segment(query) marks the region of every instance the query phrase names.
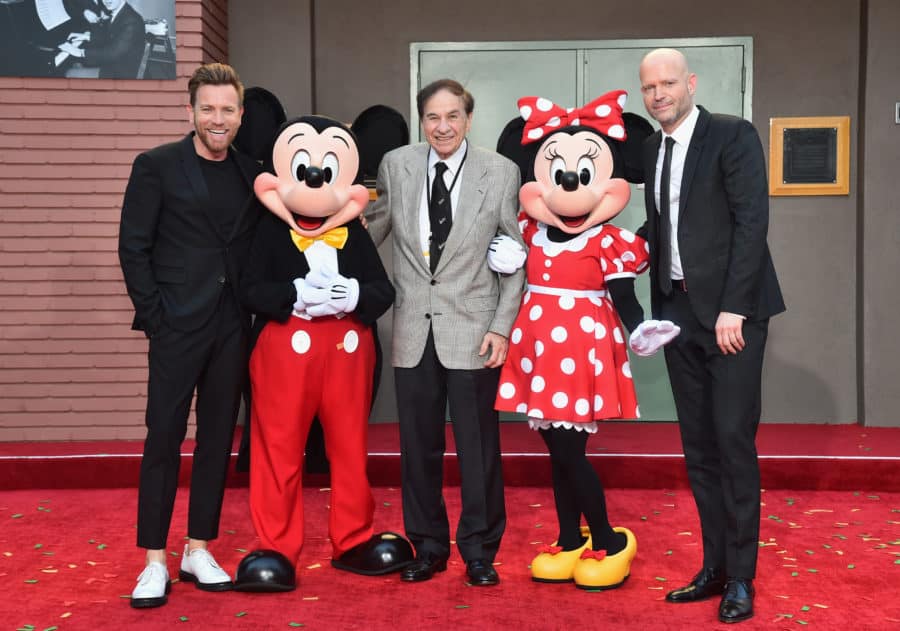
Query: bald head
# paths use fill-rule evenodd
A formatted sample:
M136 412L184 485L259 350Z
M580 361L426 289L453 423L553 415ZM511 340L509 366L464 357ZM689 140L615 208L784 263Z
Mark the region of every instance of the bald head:
M648 114L660 123L663 130L668 134L672 133L690 113L694 107L693 96L696 86L696 75L690 72L686 58L680 51L668 48L662 48L651 51L643 58L639 71L643 98Z

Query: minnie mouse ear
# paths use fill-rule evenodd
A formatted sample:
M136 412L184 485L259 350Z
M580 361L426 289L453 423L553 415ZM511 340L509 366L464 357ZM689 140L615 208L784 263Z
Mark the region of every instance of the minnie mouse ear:
M496 151L514 162L519 167L521 180L520 184L534 179L533 175L534 161L538 143L533 143L522 146L522 138L525 122L519 115L508 122L498 138Z
M626 132L626 140L619 145L620 156L624 163L624 178L628 181L634 183L640 183L644 182L643 161L643 143L654 131L652 125L644 118L639 115L629 112L624 112L623 116Z
M271 150L274 139L275 133L286 120L285 110L279 100L274 94L262 87L251 87L245 90L244 97L242 122L234 141L234 145L241 151L263 164L271 158Z

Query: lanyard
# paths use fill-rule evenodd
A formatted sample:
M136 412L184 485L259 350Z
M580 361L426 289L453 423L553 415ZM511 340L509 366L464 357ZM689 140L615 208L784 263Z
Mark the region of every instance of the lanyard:
M449 188L448 189L448 195L451 194L459 176L466 159L468 151L468 145L466 149ZM431 204L431 189L433 182L429 182L428 174L428 168L427 166L431 149L429 149L429 154L426 158L426 184L427 204L429 208Z

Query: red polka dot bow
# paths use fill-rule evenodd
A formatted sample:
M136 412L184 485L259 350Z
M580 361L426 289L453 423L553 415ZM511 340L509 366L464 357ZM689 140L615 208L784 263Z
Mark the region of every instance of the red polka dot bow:
M616 140L625 140L626 136L622 113L627 97L627 92L623 90L613 90L599 97L580 108L566 108L556 105L546 98L530 96L520 98L517 103L522 117L525 121L522 139L522 144L527 144L538 140L557 129L572 125L581 125L588 126Z

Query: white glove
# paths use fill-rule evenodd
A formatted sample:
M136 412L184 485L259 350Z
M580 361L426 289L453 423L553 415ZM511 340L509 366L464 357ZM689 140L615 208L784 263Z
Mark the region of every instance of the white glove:
M654 320L646 320L638 325L629 337L629 346L636 355L643 357L653 356L661 347L667 344L679 334L681 329L671 321L665 320L660 321Z
M305 281L305 287L303 291L303 299L306 304L306 314L315 317L353 312L358 304L359 294L359 284L357 279L348 278L328 268L321 268L307 274Z
M305 282L304 278L299 277L292 280L296 291L297 298L293 306L293 310L296 315L304 314L307 306L302 296L305 289Z
M527 254L524 248L517 241L510 237L505 235L498 235L491 240L488 255L488 264L490 269L501 274L509 274L513 273L522 267L526 259Z

